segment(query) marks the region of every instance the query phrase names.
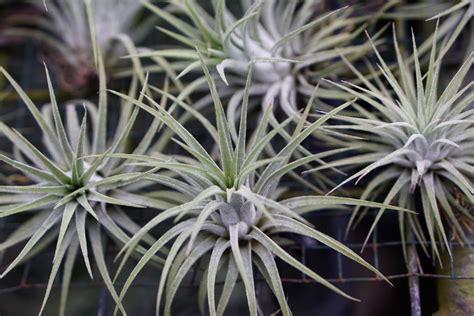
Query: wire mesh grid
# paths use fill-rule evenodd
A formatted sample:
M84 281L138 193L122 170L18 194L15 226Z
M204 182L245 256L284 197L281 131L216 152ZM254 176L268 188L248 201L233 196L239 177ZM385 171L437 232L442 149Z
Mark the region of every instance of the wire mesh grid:
M444 269L442 273L437 272L429 263L427 271L411 272L407 271L404 264L400 265L401 270L391 272L387 270L385 265L386 261L381 258L381 252L389 252L394 256L402 257L402 241L396 237L380 239L380 231L385 225L381 224L376 227L370 240L362 256L386 276L390 280L405 279L411 277L458 280L474 280L474 275L458 274L454 266L455 257L450 259L448 269ZM0 52L1 62L6 68L18 78L21 85L26 91L31 92L40 100L47 101L47 95L42 79L44 75L33 45L30 43L15 49L14 53L8 50L8 54L16 57L8 59L5 52ZM41 254L39 259L33 259L26 262L14 279L0 286L0 296L26 290L45 289L47 284L43 276L39 277L31 272L36 260L50 261L54 252L50 251ZM332 264L327 275L321 275L329 281L335 283L368 282L381 282L380 278L370 275L365 271L354 269L352 264L339 253L333 252ZM340 223L347 223L350 215L346 212L337 211L312 213L309 221L315 224L319 222L337 221L339 225L333 225L334 230L329 234L342 242L356 252L361 252L364 244L357 240L345 240L345 226ZM9 122L17 128L21 129L29 127L27 112L18 99L9 94L7 94L8 102L3 102L0 108L2 119ZM299 240L296 245L287 249L302 262L311 266L311 257L317 257L317 253L322 251L326 252L330 249L323 244L313 243L309 244L303 240ZM282 281L287 284L311 284L316 282L302 275L291 274L287 276L284 270L282 277ZM71 283L70 288L95 288L105 290L104 283L94 280ZM153 288L157 286L156 280L140 280L133 284L132 288ZM0 225L3 237L6 233L13 230L19 224L2 222ZM117 247L109 247L108 252L109 263L111 268L112 259L117 252ZM462 246L457 241L450 241L451 251ZM1 253L0 262L1 271L8 263ZM406 246L419 248L419 242L413 241L408 241ZM192 280L183 286L194 288L198 285ZM137 221L146 221L146 216L138 216ZM3 140L0 144L0 151L7 146ZM57 288L62 285L57 281L53 287ZM118 282L114 285L121 289L122 283ZM0 92L6 87L0 85ZM101 301L105 291L101 291Z
M361 252L363 257L386 276L390 280L413 277L461 280L474 280L474 275L458 274L454 267L455 257L449 259L448 273L432 273L420 271L416 273L412 272L384 273L387 269L379 253L387 251L396 256L402 256L401 249L403 243L399 240L379 240L380 229L384 227L384 223L375 227L370 241L362 252L364 243L353 240L349 242L344 238L345 232L343 225L334 225L336 233L331 235L351 249L356 252ZM299 240L296 245L287 247L287 251L289 251L304 264L311 264L310 258L324 252L325 261L328 257L327 252L332 252L334 257L329 257L332 264L333 269L323 276L329 281L335 283L360 282L380 282L381 278L374 276L369 276L369 272L361 270L353 271L353 266L341 253L332 251L325 245L315 242L310 244L304 240ZM46 282L42 282L30 277L31 261L27 261L17 284L7 287L0 287L0 295L24 289L39 288L46 288ZM311 215L310 222L315 223L319 221L328 222L323 218L342 219L339 223L349 220L349 215L340 211L329 211ZM282 275L282 282L287 283L315 283L317 282L302 274L289 277ZM102 287L104 283L93 281L80 283L72 283L71 287ZM1 228L4 235L18 227L18 223L1 223ZM152 287L157 285L155 280L151 281L134 283L133 287ZM474 243L466 246L452 240L449 244L452 253L458 247L473 247ZM40 255L46 262L53 256L53 248ZM117 253L118 247L110 247L107 252L109 258L114 258ZM146 222L146 216L137 216L133 218L137 223ZM420 243L416 241L407 241L407 247L417 247ZM5 269L8 262L3 261L0 266L1 271ZM123 285L119 282L115 285L119 288ZM385 216L391 217L391 213Z

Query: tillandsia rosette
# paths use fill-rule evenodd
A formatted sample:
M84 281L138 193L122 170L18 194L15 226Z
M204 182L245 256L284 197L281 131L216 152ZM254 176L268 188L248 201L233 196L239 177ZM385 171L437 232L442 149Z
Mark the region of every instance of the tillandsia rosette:
M204 72L214 101L215 126L197 112L196 117L218 145L217 159L205 149L198 140L159 104L150 97L143 101L134 100L122 94L117 94L158 118L176 133L179 138L175 140L191 157L174 156L174 160L166 161L162 158L143 156L136 163L152 168L162 167L174 172L178 175L169 186L188 196L188 202L164 211L151 220L139 230L118 254L123 255L121 267L146 233L169 219L174 218L175 224L160 237L147 251L128 276L119 297L120 302L138 274L161 248L170 244L158 285L157 314L161 312L161 304L164 295L164 315L171 313L173 299L187 274L199 266L204 267L204 272L200 274L199 303L202 313L206 310L206 296L210 315L223 315L237 281L241 279L244 284L250 315L257 315L257 305L254 274L258 270L276 296L283 315L291 315L285 296L276 262L278 258L330 289L347 298L353 299L290 255L283 247L285 243L279 233L290 233L312 238L350 258L385 279L377 270L347 247L331 237L316 230L302 216L310 211L334 207L361 205L371 207L381 207L381 204L356 199L324 196L302 196L283 198L282 193L286 188L280 184L280 179L290 171L323 157L334 155L347 149L340 149L312 155L291 162L292 153L300 143L333 116L352 102L347 103L335 109L310 125L304 126L311 105L306 106L306 111L289 141L271 158L266 158L264 149L293 118L289 118L278 126L268 131L271 108L267 109L255 132L247 138L247 110L252 82L252 65L247 77L240 117L238 140L234 142L227 127L228 123L215 84L202 59ZM219 301L216 305L216 282L224 282ZM204 261L206 265L199 265L198 261Z
M148 33L155 22L155 17L143 17L144 11L142 5L137 0L80 0L76 1L62 0L47 1L35 0L31 2L44 14L17 14L7 17L9 27L2 30L3 36L31 38L39 42L50 65L57 75L63 88L75 94L81 93L85 90L96 89L98 78L94 61L94 44L102 51L107 72L110 76L115 71L123 55L135 53L135 43L140 43ZM91 40L91 27L95 30L96 36ZM134 64L140 61L133 60Z
M205 54L206 65L215 69L222 79L218 83L221 96L232 96L227 108L231 128L234 123L230 118L238 116L249 62L255 62L253 82L250 92L253 100L260 99L260 104L265 106L274 100L289 117L299 111L297 106L302 98L309 98L316 83L323 77L334 78L348 70L345 64L338 58L340 53L344 53L350 60L364 57L371 49L367 43L357 43L355 39L367 25L368 17L354 16L354 9L345 7L334 11L319 12L318 3L312 0L302 1L277 1L273 0L259 1L238 1L231 3L224 0L212 1L212 9L210 13L195 0L176 0L163 9L144 0L144 5L171 25L171 29L158 28L163 32L179 42L181 47L153 50L138 54L142 57L164 57L171 61L174 68L181 71L180 76L200 68L196 47ZM322 82L318 96L332 98L339 97L342 93L327 88L327 84ZM190 23L177 16L177 13L189 19Z
M446 84L442 82L442 61L437 54L436 41L433 41L428 68L424 74L421 69L416 44L413 37L414 65L406 60L400 51L394 31L394 45L399 73L393 72L375 47L379 68L383 76L374 82L368 80L349 64L361 81L361 85L333 83L338 87L358 97L363 104L356 105L357 117L340 117L347 123L333 128L352 130L362 138L357 141L351 141L351 146L358 146L357 152L346 158L327 164L336 167L366 165L363 169L353 174L338 186L372 175L362 195L361 199L376 199L382 195L385 203L396 202L399 206L418 211L420 214L399 213L399 218L402 240L406 243L406 233L411 232L424 248L429 241L434 257L439 257L440 249L448 248L449 232L463 242L468 242L462 222L472 225L473 215L469 207L473 202L474 146L474 110L472 106L474 98L473 81L465 83L467 74L472 70L473 56L472 52ZM383 207L377 214L371 232L384 212ZM365 214L355 212L353 218ZM437 93L442 84L443 92Z
M103 68L101 63L100 87L98 106L85 100L69 101L65 107L65 120L62 119L49 76L46 71L51 102L39 109L9 74L2 67L0 70L16 91L34 118L42 135L42 147L35 146L19 132L0 121L0 136L12 141L14 157L0 155L1 162L17 169L31 183L27 185L0 185L0 218L23 214L31 216L0 244L0 252L26 241L24 247L1 275L3 277L30 257L56 240L55 254L41 312L45 306L60 267L64 266L61 295L60 314L64 316L71 275L76 257L80 251L88 272L92 276L91 262L93 258L104 282L114 299L118 298L105 263L104 239L120 244L124 243L141 228L134 222L130 212L136 212L135 208L167 209L183 200L169 195L162 199L153 194L153 183L160 182L152 179L157 169L130 165L130 160L114 159L110 155L121 153L140 156L147 152L159 127L158 120L154 120L141 140L137 142L132 140L132 132L136 126L139 109L124 101L113 111L109 109ZM133 79L128 96L135 97L138 79ZM107 126L118 117L110 114L119 114L115 130L107 132ZM148 242L155 241L148 235Z

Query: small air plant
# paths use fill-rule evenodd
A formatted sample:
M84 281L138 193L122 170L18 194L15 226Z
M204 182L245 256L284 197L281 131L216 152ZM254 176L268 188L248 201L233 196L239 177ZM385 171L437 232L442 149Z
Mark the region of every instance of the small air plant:
M169 59L177 70L181 70L180 76L200 68L200 63L195 51L196 47L205 54L206 63L209 67L214 66L226 86L219 82L219 91L221 96L228 95L232 96L228 105L229 117L238 117L239 109L242 100L248 62L255 62L253 82L250 92L253 100L259 100L263 109L273 99L289 117L300 111L297 106L301 98L309 98L317 82L324 77L335 77L347 71L347 67L339 58L339 52L343 52L350 60L364 57L370 50L370 44L354 44L354 40L366 26L367 17L353 17L353 9L343 8L327 13L316 12L317 6L314 1L237 1L238 9L244 13L242 17L237 17L227 6L225 0L212 1L214 15L209 14L194 0L183 1L174 1L165 10L144 1L144 5L173 26L176 31L158 28L163 32L189 48L180 48L163 49L141 53L140 57L164 57ZM322 81L317 97L337 98L342 94L337 91L326 89L327 84ZM178 14L182 14L190 19L190 24L168 12L172 12ZM234 120L229 120L231 131L235 131Z
M427 240L422 226L426 228L434 257L439 257L440 250L438 245L449 250L446 227L452 229L454 234L463 242L469 242L459 220L460 216L472 224L473 216L464 205L473 204L474 144L474 111L472 107L474 96L472 81L463 86L463 81L472 67L474 57L471 53L447 85L442 93L438 94L440 71L442 61L437 54L436 40L433 40L428 69L424 75L421 70L416 44L413 37L414 65L405 59L400 51L394 31L395 49L399 74L397 75L388 67L383 58L374 46L385 84L379 79L373 84L348 63L360 80L362 84L335 85L357 97L373 109L375 113L357 105L358 118L339 117L349 124L334 128L351 130L363 139L351 142L351 146L358 146L357 154L328 164L328 166L339 167L346 165L367 165L363 169L355 173L336 187L339 187L354 180L359 180L373 173L374 177L369 181L361 197L363 199L375 199L385 192L384 204L394 201L401 207L419 211L422 215L400 213L399 218L402 240L406 241L407 232L413 233L425 251ZM384 212L383 208L378 212L370 233ZM358 216L366 213L354 212L352 222Z
M239 276L244 284L250 315L257 315L258 308L255 291L254 268L258 269L277 298L283 315L291 315L284 293L281 280L276 264L275 256L330 289L347 298L353 299L291 256L282 246L285 241L278 235L285 232L310 237L339 252L377 274L380 278L387 280L377 270L340 242L312 228L302 215L314 210L349 205L360 205L377 208L379 204L355 199L323 196L301 196L282 199L281 194L286 188L280 185L280 179L292 170L320 158L337 154L346 149L324 152L289 162L293 152L301 142L339 111L351 104L347 103L335 109L310 125L304 127L310 104L306 108L305 113L286 146L270 158L265 158L264 149L293 118L288 119L275 128L267 131L272 109L268 107L258 127L247 143L247 110L252 82L252 64L247 78L241 110L238 139L233 143L228 128L228 124L215 84L202 58L201 60L213 99L216 118L216 127L196 111L196 116L218 145L218 158L214 159L188 131L153 99L147 98L151 106L119 93L115 93L158 118L176 133L180 140L175 141L193 157L180 158L176 156L174 161L165 161L161 158L145 156L140 158L137 163L152 168L164 167L179 175L170 186L189 196L187 203L165 210L140 229L119 253L123 255L121 268L144 234L168 219L175 218L175 224L151 246L129 275L120 294L119 300L123 299L132 282L150 259L164 246L171 243L161 274L157 299L157 314L160 313L162 299L165 294L164 315L170 315L173 299L186 275L201 259L206 263L200 284L199 306L204 314L206 295L210 315L223 315ZM216 284L220 275L225 276L223 289L216 309ZM161 92L158 88L150 87L157 92Z
M0 70L20 96L37 123L42 134L43 150L35 146L17 131L0 122L0 133L14 144L15 158L0 155L0 161L17 169L33 184L26 185L0 185L0 218L22 213L32 216L4 241L0 245L2 251L25 241L25 245L19 254L0 276L3 277L25 260L57 239L57 243L52 268L40 314L44 308L61 265L64 265L61 294L60 315L64 315L72 270L79 248L88 272L92 278L89 248L93 251L93 258L104 282L114 299L118 298L105 263L103 237L108 236L117 243L125 243L139 228L122 207L133 208L150 207L156 209L166 209L175 204L168 199L163 200L146 195L154 182L152 175L157 169L146 170L142 167L130 166L130 161L113 159L110 155L120 153L131 153L130 157L146 154L158 127L158 119L154 122L136 147L130 147L131 133L137 120L138 109L124 102L114 111L121 114L112 137L106 132L109 121L105 75L102 63L99 58L101 91L99 95L98 107L87 101L71 101L66 106L66 121L62 120L47 69L46 73L51 100L51 104L44 106L40 111L12 77L2 67ZM133 79L129 94L130 98L135 96L138 79ZM81 124L78 115L80 111L84 112Z
M32 3L44 11L44 15L24 15L18 14L8 17L10 27L3 30L4 36L21 36L37 40L42 46L46 59L56 72L62 87L68 91L76 95L92 90L96 90L98 77L94 60L94 45L102 51L108 76L113 75L123 55L135 53L135 43L139 43L148 33L156 18L142 19L143 9L140 3L134 0L86 0L72 1L66 0L46 1L36 0ZM96 35L91 42L91 26L95 29ZM134 59L133 63L140 62Z

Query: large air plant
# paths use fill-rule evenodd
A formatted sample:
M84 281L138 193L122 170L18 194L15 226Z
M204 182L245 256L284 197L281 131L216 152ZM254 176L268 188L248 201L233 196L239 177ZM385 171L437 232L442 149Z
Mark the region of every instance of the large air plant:
M400 213L400 227L402 240L406 241L406 232L411 231L423 247L429 241L435 257L439 257L440 248L449 250L447 228L452 229L454 235L464 242L468 242L461 222L473 223L473 215L468 210L473 201L474 147L474 110L471 105L474 99L473 82L462 84L473 65L472 52L459 69L451 78L441 94L438 93L441 75L441 60L437 54L436 41L433 41L428 68L425 74L420 68L417 47L413 38L414 65L405 59L398 46L394 31L395 49L399 74L394 73L387 65L378 50L374 47L383 77L374 83L369 81L352 66L351 67L362 83L358 85L351 84L343 85L334 82L335 85L359 98L366 105L357 107L359 117L349 118L340 117L349 124L334 127L340 129L347 129L362 137L360 141L351 141L351 146L358 146L357 153L349 157L329 164L334 167L349 165L355 166L366 165L363 169L355 173L342 182L338 187L357 179L357 181L373 173L362 195L362 199L375 199L384 193L384 203L395 201L399 206L418 211L419 215ZM381 209L377 215L371 232L385 210ZM428 231L429 240L425 236L424 226ZM354 220L358 213L354 213Z
M158 120L154 121L140 142L132 147L132 132L137 121L138 109L123 101L113 112L118 114L118 122L113 134L107 133L107 125L111 123L103 67L100 61L100 82L101 90L97 106L85 100L69 101L65 108L66 119L62 120L47 71L47 76L51 102L40 111L12 77L2 67L0 70L20 96L37 123L42 135L42 147L36 147L19 132L0 121L0 135L13 142L15 157L0 156L0 161L15 168L27 178L30 185L0 185L0 219L23 213L31 217L0 244L1 251L26 241L25 245L19 254L0 276L3 277L20 264L49 244L57 240L53 263L41 311L45 305L61 265L64 265L61 296L60 314L64 315L72 269L79 249L88 272L92 278L91 256L96 263L102 279L113 297L117 299L105 262L103 239L108 235L114 242L125 243L139 228L123 208L135 208L150 207L156 209L166 209L173 205L173 196L163 200L146 195L154 182L152 175L156 170L130 165L130 160L119 160L111 158L112 154L125 153L138 156L146 153L158 128ZM129 93L130 97L135 97L138 79L134 79ZM93 256L88 252L91 247ZM82 120L78 117L82 111Z
M231 131L234 123L230 118L238 116L243 93L248 62L255 62L253 82L250 92L253 100L259 100L263 107L274 100L289 117L298 112L298 105L301 98L309 98L316 83L323 77L336 77L348 70L338 56L341 51L350 59L360 58L370 51L370 44L355 44L354 40L366 26L367 17L353 17L353 9L345 8L330 12L318 12L318 5L313 1L236 1L233 7L228 8L225 0L212 1L213 12L209 13L195 0L173 1L165 10L144 1L147 7L173 26L172 30L160 28L163 32L181 43L180 47L167 49L161 48L157 50L141 53L141 57L167 57L177 70L182 70L181 75L200 68L198 58L195 52L196 47L205 54L206 63L209 67L214 66L225 84L218 82L220 95L232 95L228 107ZM327 84L322 82L317 96L330 97L339 97L341 93L327 88ZM191 24L175 15L180 14L188 18ZM239 18L234 12L238 10L244 14Z
M154 243L136 265L126 281L119 298L122 300L133 281L150 259L164 246L171 243L160 278L157 300L157 314L160 313L162 299L165 294L164 314L170 315L173 299L188 271L198 267L197 262L204 259L204 273L200 275L200 308L204 314L206 295L210 315L223 315L238 278L244 283L250 315L257 315L257 304L255 290L254 270L258 269L277 298L283 315L291 315L284 293L275 258L280 259L325 286L349 299L353 299L295 259L282 247L285 243L279 233L290 233L315 239L360 264L385 279L378 271L351 250L336 240L314 229L302 216L313 210L350 205L378 206L374 203L355 199L323 196L302 196L283 198L281 193L287 189L280 184L280 179L290 171L321 158L337 154L345 149L319 153L291 161L292 153L301 142L339 111L351 104L347 103L335 109L310 125L303 126L309 110L309 104L289 142L271 158L265 158L264 149L293 118L288 119L275 128L268 130L271 108L267 109L255 132L247 138L247 110L252 82L252 67L246 80L237 141L233 142L227 126L227 121L215 84L202 60L214 103L216 127L197 112L193 113L218 146L217 158L203 148L199 141L161 106L150 98L145 102L134 100L120 93L115 93L158 118L176 133L179 138L176 142L192 157L175 156L171 162L164 157L142 156L137 163L152 168L162 167L180 175L168 185L189 196L188 202L163 211L138 231L122 250L122 266L145 234L168 219L175 218L175 224ZM225 283L216 309L216 284L221 278ZM187 108L193 108L180 101ZM150 87L157 92L161 90Z
M142 17L143 9L139 1L131 0L82 0L74 1L64 0L46 1L36 0L31 2L44 11L43 15L30 15L14 14L8 18L10 27L3 30L4 36L21 36L31 38L38 41L42 46L48 61L58 75L62 87L73 93L77 94L85 90L96 89L97 77L96 66L94 62L94 44L101 50L104 57L107 74L112 75L120 61L121 57L127 53L131 54L135 52L135 44L140 42L149 32L154 21L154 17L146 19ZM97 35L92 41L90 28L92 24Z

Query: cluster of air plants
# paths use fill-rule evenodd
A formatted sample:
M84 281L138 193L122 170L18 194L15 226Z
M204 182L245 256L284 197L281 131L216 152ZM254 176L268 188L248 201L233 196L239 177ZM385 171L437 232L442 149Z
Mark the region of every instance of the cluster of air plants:
M277 261L282 261L345 298L356 300L293 257L287 247L295 243L295 236L310 238L343 255L388 281L379 271L339 241L315 229L305 216L312 211L338 209L352 212L349 228L362 219L370 208L378 210L368 237L387 209L397 210L402 241L413 235L425 251L431 245L433 259L448 249L450 234L468 244L465 226L472 225L474 162L474 83L465 83L474 60L471 52L448 83L442 80L443 58L469 20L474 6L465 0L435 16L446 19L431 37L418 48L413 37L413 51L400 46L393 32L395 62L391 65L380 48L385 28L373 32L375 36L366 41L362 33L382 16L398 18L404 7L386 14L397 1L388 1L374 14L362 16L353 8L332 9L315 1L210 1L210 9L196 0L175 0L155 5L148 1L114 0L36 1L44 14L30 18L16 14L6 34L33 37L48 46L48 65L62 64L56 78L66 89L75 90L97 77L98 103L87 100L57 101L47 67L45 75L51 102L39 108L4 68L0 70L33 117L42 138L38 144L0 120L0 137L12 143L12 151L0 154L0 163L18 171L28 183L3 182L0 186L0 218L27 219L0 244L0 252L25 244L1 277L53 244L54 258L40 314L44 308L62 266L60 315L66 314L66 302L75 262L81 259L92 278L93 263L117 306L115 312L126 314L125 298L141 271L151 265L157 270L156 314L170 315L179 286L192 274L199 279L199 307L202 314L224 315L238 281L242 282L250 316L260 314L256 293L257 278L262 278L274 294L282 315L291 315ZM160 30L175 41L174 47L134 48L158 21ZM120 59L133 65L119 76L130 74L128 93L107 89L107 77L112 79ZM115 278L106 262L105 245L111 241L121 249L114 262ZM366 186L358 199L340 188L354 180L363 180ZM153 215L146 223L134 222L132 214L151 208ZM168 76L154 86L144 69ZM331 173L350 172L340 185ZM143 68L140 58L149 58L157 63ZM152 119L148 127L142 124L143 115ZM157 14L145 19L144 8ZM125 278L124 286L117 288L116 282ZM378 65L368 62L373 53ZM424 57L418 50L432 51Z
M0 186L1 218L36 211L34 215L0 244L2 250L27 240L20 253L1 275L4 276L27 258L37 253L56 240L55 254L42 309L46 303L60 266L64 262L64 270L60 314L64 314L69 284L77 254L80 249L88 272L92 275L88 250L89 244L103 280L120 309L125 312L120 301L137 274L150 260L163 264L159 293L167 286L165 312L169 314L173 298L181 282L196 261L210 251L209 266L202 280L206 284L210 313L215 314L215 283L220 264L225 262L227 279L218 308L220 314L224 311L239 275L244 282L251 315L258 315L252 269L257 266L274 292L285 316L290 314L274 258L276 256L330 289L348 298L353 299L287 253L280 244L289 243L278 237L280 233L288 232L313 238L373 271L383 279L383 275L351 250L336 240L314 229L302 216L311 211L343 205L402 209L388 205L348 198L323 196L304 196L282 199L281 177L301 165L348 150L336 149L289 162L293 151L314 131L338 112L353 102L347 102L308 126L303 126L309 110L308 106L290 141L272 158L264 158L264 150L291 120L287 120L275 129L268 131L271 107L266 110L262 123L252 136L247 147L247 111L252 70L249 74L242 108L238 139L235 145L231 139L223 109L214 82L204 67L215 105L217 128L197 112L193 112L219 146L219 160L213 159L194 137L161 106L144 93L149 88L145 85L139 97L135 98L137 78L133 80L129 94L112 92L123 99L117 128L113 137L107 138L108 109L103 64L99 57L101 89L98 106L88 102L70 101L66 108L66 122L62 120L49 76L46 71L52 102L40 111L5 70L0 70L19 94L41 130L45 154L20 133L1 122L0 132L15 145L14 158L1 155L0 160L23 173L33 184ZM144 255L132 272L120 296L116 293L105 262L101 229L115 241L124 244L127 251L119 271L130 255L139 253ZM176 141L191 157L156 155L148 151L159 126L158 122L165 124L183 141ZM126 145L141 108L155 116L152 126L137 146L131 151ZM162 211L143 227L138 226L122 208L147 207ZM148 234L151 229L171 217L175 217L178 223L156 240ZM173 189L162 193L145 193L154 182ZM191 107L159 89L150 88L178 102L184 109ZM171 248L163 251L167 256L161 258L159 251L175 238ZM84 113L81 121L78 116L78 106ZM158 173L163 169L171 171L173 175ZM92 123L92 133L88 128L88 116ZM146 105L144 98L154 106Z
M134 0L71 1L67 0L46 1L36 0L27 3L33 4L40 12L33 15L29 13L17 13L5 18L5 23L10 26L3 31L3 37L30 38L39 42L46 59L57 75L63 88L77 95L85 90L97 89L98 76L94 62L94 54L93 49L95 44L102 52L105 66L108 71L108 75L112 75L119 63L122 56L126 53L130 54L135 52L135 44L141 42L148 33L156 18L141 19L143 9L139 2ZM92 44L89 28L92 24L97 36ZM88 9L91 13L87 13Z

